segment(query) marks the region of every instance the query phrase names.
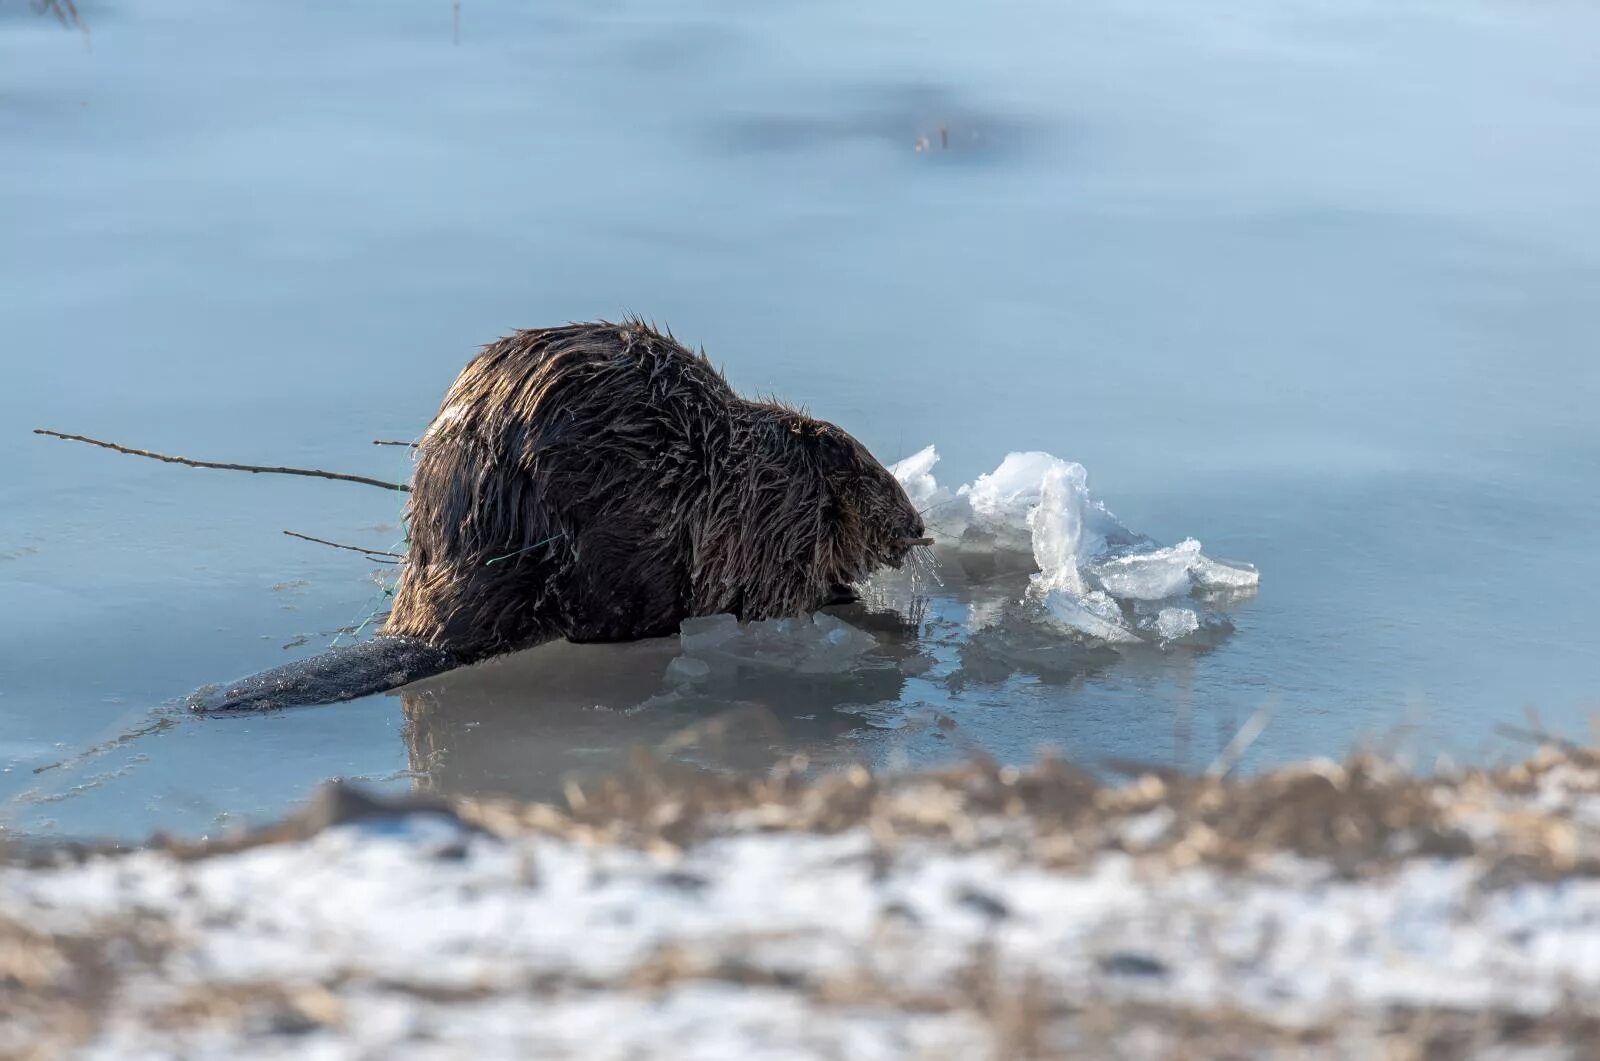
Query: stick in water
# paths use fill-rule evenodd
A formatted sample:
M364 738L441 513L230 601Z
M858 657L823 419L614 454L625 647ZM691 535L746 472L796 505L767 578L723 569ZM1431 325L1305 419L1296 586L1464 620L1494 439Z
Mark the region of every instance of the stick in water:
M378 549L371 549L334 542L286 529L282 532L288 536L344 550L361 553L370 557L387 557L404 558L404 554Z
M129 447L85 436L44 429L33 429L36 434L85 443L117 452L191 467L312 477L365 484L392 491L410 492L410 486L368 477L324 470L276 466L262 466L197 460Z

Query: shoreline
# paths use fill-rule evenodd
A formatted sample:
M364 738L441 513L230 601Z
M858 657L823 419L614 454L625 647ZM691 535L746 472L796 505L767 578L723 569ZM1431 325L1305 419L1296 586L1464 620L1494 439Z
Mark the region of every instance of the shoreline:
M1109 787L1057 760L1019 770L986 763L886 778L857 769L808 781L783 768L760 780L729 780L642 758L629 774L568 791L566 805L387 799L332 785L280 824L227 839L134 849L34 847L0 865L0 1056L354 1056L1009 1057L1118 1053L1138 1057L1316 1054L1575 1056L1600 1033L1600 753L1549 746L1513 767L1421 778L1375 758L1310 762L1242 780L1148 774Z

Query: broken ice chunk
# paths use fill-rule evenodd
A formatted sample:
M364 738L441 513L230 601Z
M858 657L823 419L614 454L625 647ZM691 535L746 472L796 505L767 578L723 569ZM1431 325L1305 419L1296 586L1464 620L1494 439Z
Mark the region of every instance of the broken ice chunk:
M1227 589L1234 590L1258 587L1260 576L1254 565L1240 562L1222 562L1199 554L1190 569L1196 586L1202 589Z
M1081 513L1086 487L1086 473L1082 466L1042 452L1011 452L993 472L982 475L958 492L970 503L973 527L992 537L997 547L1025 551L1032 546L1032 530L1048 473L1058 473L1057 484L1074 497L1073 502Z
M1101 502L1085 494L1086 505L1084 511L1085 539L1086 547L1080 550L1080 555L1086 557L1100 556L1112 551L1123 553L1135 549L1156 549L1156 542L1148 536L1130 529Z
M1260 582L1254 566L1216 561L1202 554L1200 542L1190 538L1164 549L1149 537L1130 529L1088 491L1084 466L1038 451L1010 452L996 469L953 492L937 483L931 471L940 457L931 445L891 468L937 539L991 548L995 554L1031 554L1038 570L1030 581L1025 605L1035 621L1042 615L1080 635L1117 644L1148 640L1193 642L1226 633L1232 626L1219 614L1180 602L1192 594L1210 600L1249 593ZM1009 609L973 608L967 626L976 631L1008 622ZM934 513L946 506L943 521Z
M1212 610L1198 607L1185 597L1159 601L1135 601L1133 607L1137 629L1146 638L1164 644L1180 643L1196 645L1214 644L1233 631L1233 624L1224 616Z
M1120 599L1154 600L1187 594L1191 587L1191 569L1200 557L1200 543L1191 538L1171 547L1126 555L1101 561L1091 566L1090 573L1108 593Z
M938 484L932 470L940 459L935 446L928 446L889 467L913 504L922 513L927 530L940 544L953 544L965 538L980 540L1000 551L1030 552L1045 476L1056 471L1066 476L1082 528L1076 543L1079 560L1104 554L1109 547L1121 550L1155 545L1150 539L1129 529L1102 503L1092 498L1087 489L1087 475L1083 466L1040 451L1010 452L995 470L954 491Z
M1128 625L1117 603L1103 591L1093 591L1080 596L1058 589L1053 589L1042 595L1042 602L1049 617L1065 626L1094 638L1111 643L1134 643L1141 640Z
M1156 634L1162 641L1170 641L1179 639L1198 630L1200 625L1199 618L1192 609L1168 607L1160 609L1153 627Z
M1088 671L1114 663L1121 657L1102 640L1090 638L1066 638L1051 624L1016 622L992 627L977 632L961 643L959 650L961 669L952 677L959 681L1000 682L1016 671L1034 675L1046 681L1070 680Z
M875 638L833 616L819 613L808 617L772 619L740 624L731 614L691 619L680 624L680 645L685 656L707 665L707 670L691 666L677 669L672 677L697 678L714 671L747 666L805 674L831 673L847 669L852 662L878 645Z
M1046 469L1039 485L1037 503L1031 513L1033 554L1041 576L1040 581L1046 589L1063 590L1080 596L1084 588L1078 569L1078 552L1083 530L1082 507L1082 467L1057 465Z
M1045 474L1054 469L1061 469L1080 484L1086 480L1086 473L1081 466L1040 451L1010 452L993 472L981 475L964 489L972 503L974 513L986 520L1002 520L1015 524L1023 524L1028 511L1037 503Z
M1113 642L1130 642L1138 640L1124 620L1118 604L1102 591L1086 593L1078 564L1083 532L1084 475L1081 466L1056 461L1044 467L1038 489L1037 502L1029 514L1035 562L1041 570L1030 579L1030 592L1040 600L1048 616L1071 629L1098 639Z
M913 504L919 508L935 498L940 489L931 471L939 459L936 446L930 445L892 465L887 470L898 480Z
M736 617L730 614L719 614L711 616L684 620L680 625L680 645L683 652L691 656L705 656L740 636L740 625Z
M674 658L668 665L664 674L665 681L673 685L689 685L707 678L710 674L710 665L704 661L685 655Z

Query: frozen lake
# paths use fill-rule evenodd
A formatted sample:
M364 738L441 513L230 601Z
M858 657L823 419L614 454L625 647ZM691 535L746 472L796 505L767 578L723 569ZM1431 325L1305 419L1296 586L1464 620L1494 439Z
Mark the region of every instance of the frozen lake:
M918 764L983 751L1021 761L1045 744L1088 763L1121 757L1201 769L1265 706L1245 767L1392 743L1421 764L1523 753L1494 732L1503 721L1584 737L1600 701L1595 585L1600 584L1600 357L1600 11L1588 3L1251 1L1219 9L1172 0L991 5L506 2L414 3L83 3L89 39L13 3L0 9L0 359L0 822L45 835L195 833L272 814L328 776L551 796L569 771L609 768L643 743L718 765L760 767L791 751L828 763ZM45 426L208 459L310 465L403 479L408 454L369 441L416 436L475 347L513 329L631 313L655 319L720 362L741 391L774 391L849 429L888 464L937 443L940 482L968 482L1013 451L1045 450L1085 465L1093 492L1138 531L1260 566L1261 591L1226 612L1237 629L1213 648L1156 648L1088 661L979 638L972 614L1022 596L1029 574L952 558L911 629L855 615L880 639L870 665L820 677L748 670L685 686L667 673L680 645L550 646L395 697L244 719L186 719L160 707L196 687L312 653L382 605L370 563L281 535L283 529L391 549L404 498L357 485L177 469L31 436Z

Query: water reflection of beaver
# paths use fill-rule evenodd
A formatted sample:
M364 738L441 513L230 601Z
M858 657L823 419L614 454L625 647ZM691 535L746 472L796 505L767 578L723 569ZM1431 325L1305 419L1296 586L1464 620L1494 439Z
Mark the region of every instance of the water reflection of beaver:
M683 685L663 675L680 650L677 639L658 639L629 644L573 644L560 641L411 684L399 696L405 723L403 732L415 783L445 795L468 796L495 793L536 801L559 800L568 780L606 776L625 769L641 748L660 761L727 774L762 773L789 755L805 754L816 768L857 761L874 749L865 715L899 716L907 678L892 660L904 647L890 640L870 660L827 674L755 673L720 668L706 681Z
M684 618L729 612L749 620L812 612L882 565L899 566L924 533L922 520L895 479L850 434L778 402L742 400L708 360L635 320L519 332L489 346L463 369L421 441L409 508L410 543L390 618L377 638L194 695L190 705L205 711L339 701L388 689L470 662L551 640L622 641L672 634Z

